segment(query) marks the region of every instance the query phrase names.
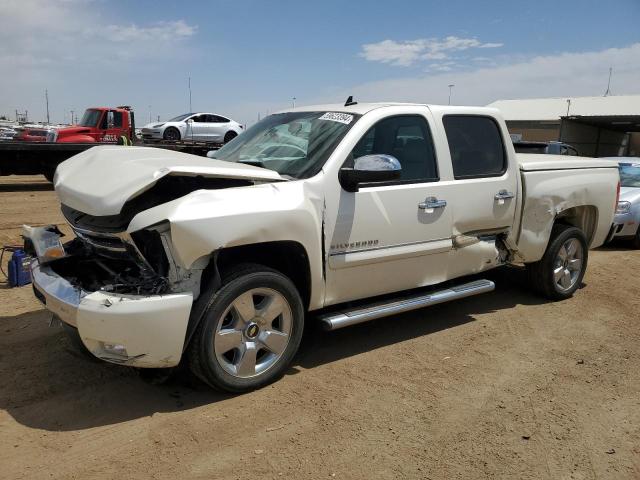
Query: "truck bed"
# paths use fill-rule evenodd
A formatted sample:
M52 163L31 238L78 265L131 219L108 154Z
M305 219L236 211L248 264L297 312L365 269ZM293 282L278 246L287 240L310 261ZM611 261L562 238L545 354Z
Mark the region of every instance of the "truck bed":
M539 154L531 154L517 153L516 155L519 165L521 171L567 170L593 168L617 168L617 163L613 161L604 159L586 157L561 155Z

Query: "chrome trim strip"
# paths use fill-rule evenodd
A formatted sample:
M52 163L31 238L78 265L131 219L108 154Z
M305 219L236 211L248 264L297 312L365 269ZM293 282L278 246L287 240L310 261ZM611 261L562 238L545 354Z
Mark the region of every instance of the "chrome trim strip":
M320 315L319 319L326 330L334 330L383 317L397 314L433 305L492 291L495 289L495 284L488 280L478 280L473 282L426 294L419 294L378 304L368 307L363 307Z
M343 255L347 254L365 252L372 251L376 251L401 247L418 245L422 244L427 245L431 243L439 242L452 239L449 236L444 238L435 239L427 241L419 241L403 243L399 244L387 245L374 247L349 250L337 250L329 253L329 256Z

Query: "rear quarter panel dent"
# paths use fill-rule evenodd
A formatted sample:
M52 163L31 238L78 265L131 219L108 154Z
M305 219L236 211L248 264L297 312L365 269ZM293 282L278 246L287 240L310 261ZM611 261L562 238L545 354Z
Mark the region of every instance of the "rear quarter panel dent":
M593 207L596 211L596 223L591 239L591 249L599 246L604 242L613 219L615 196L615 186L617 182L617 170L604 168L565 171L559 170L522 172L526 196L523 207L521 231L517 246L520 258L525 262L534 262L542 258L549 240L555 219L568 209L579 207Z

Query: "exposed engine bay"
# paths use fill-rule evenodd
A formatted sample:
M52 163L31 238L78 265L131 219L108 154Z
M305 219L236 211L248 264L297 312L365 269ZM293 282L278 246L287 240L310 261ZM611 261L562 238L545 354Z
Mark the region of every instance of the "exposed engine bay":
M80 289L87 292L101 291L126 294L160 294L169 292L169 279L141 261L136 261L132 255L110 256L101 255L96 249L81 239L77 238L64 244L66 256L62 258L49 263L50 267L58 274Z

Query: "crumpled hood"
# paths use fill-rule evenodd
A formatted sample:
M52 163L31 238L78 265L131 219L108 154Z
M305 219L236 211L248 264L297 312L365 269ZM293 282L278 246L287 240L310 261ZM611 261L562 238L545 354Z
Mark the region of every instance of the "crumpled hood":
M79 211L95 216L117 215L126 202L153 186L159 179L167 175L194 176L265 181L277 181L284 180L277 172L259 167L228 162L152 147L128 147L111 145L113 146L96 146L70 158L58 166L54 182L54 186L61 203Z

